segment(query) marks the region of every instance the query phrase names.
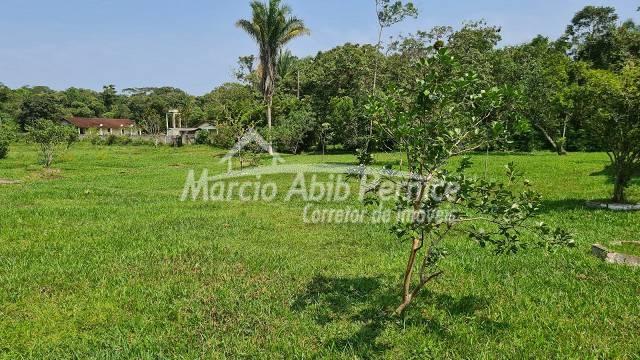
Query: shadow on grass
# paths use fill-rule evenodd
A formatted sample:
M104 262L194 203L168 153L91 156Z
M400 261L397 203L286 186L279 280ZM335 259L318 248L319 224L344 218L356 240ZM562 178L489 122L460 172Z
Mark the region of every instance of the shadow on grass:
M563 199L559 200L543 200L540 213L561 212L568 211L583 210L587 209L586 205L587 199Z
M368 358L389 350L391 346L376 340L388 329L402 331L403 327L423 330L442 339L453 336L437 318L427 318L421 313L410 309L403 320L392 315L392 311L399 303L399 293L397 289L386 286L378 278L368 277L346 278L333 278L317 275L307 286L306 291L298 296L292 305L293 311L313 313L315 322L323 327L343 320L359 327L357 331L346 336L332 339L325 344L329 349L350 349L360 357ZM472 318L476 328L484 332L493 333L509 328L509 324L496 322L484 317L475 318L475 313L488 307L490 303L487 299L473 295L456 298L449 295L437 294L425 290L417 300L416 305L420 302L433 304L436 308L443 311L455 321L468 321Z
M593 177L602 176L607 176L607 183L614 184L615 180L615 173L613 164L607 164L602 170L593 172L588 175ZM638 179L640 176L640 166L634 169L631 182L632 186L635 183L640 183Z

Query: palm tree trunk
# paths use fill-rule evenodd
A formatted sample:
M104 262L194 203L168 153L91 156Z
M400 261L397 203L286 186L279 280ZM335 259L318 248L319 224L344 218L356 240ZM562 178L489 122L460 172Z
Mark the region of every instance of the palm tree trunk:
M267 99L267 109L266 111L268 127L268 133L269 131L268 138L269 146L268 151L270 155L274 155L272 140L272 114L273 96L268 96Z

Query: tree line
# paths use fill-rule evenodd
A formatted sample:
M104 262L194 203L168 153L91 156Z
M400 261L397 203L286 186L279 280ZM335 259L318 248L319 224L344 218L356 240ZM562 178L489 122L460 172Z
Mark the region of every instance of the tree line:
M209 121L217 124L222 132L216 145L223 145L238 132L248 127L263 129L274 140L279 151L297 152L334 146L349 151L365 147L382 151L389 147L389 140L374 126L365 108L375 91L384 91L390 87L414 83L418 75L414 66L419 60L433 55L437 48L444 47L464 66L475 71L486 86L509 86L520 93L520 101L514 111L520 118L510 143L502 145L508 150L528 151L536 149L552 149L558 152L606 150L586 123L593 114L595 82L615 79L633 72L640 52L640 27L631 20L621 22L614 8L588 6L578 12L570 22L564 35L557 40L539 36L521 45L500 47L502 28L480 21L468 22L458 29L442 26L394 38L387 44L345 44L312 56L300 58L281 48L267 60L272 70L265 71L264 60L253 56L240 57L235 75L238 81L221 85L203 96L194 96L173 87L116 89L114 85L107 85L101 91L73 88L58 92L42 85L12 89L0 84L0 119L15 121L23 132L38 119L60 119L71 116L88 117L131 118L140 124L147 133L154 134L164 131L164 116L169 109L180 109L187 127ZM418 16L414 7L379 12L380 32L407 16ZM285 38L308 32L300 20L293 18ZM244 27L250 30L251 21L245 19ZM272 131L266 131L271 117L273 125ZM266 86L268 102L264 102ZM273 110L265 113L265 106ZM386 3L389 8L397 3Z

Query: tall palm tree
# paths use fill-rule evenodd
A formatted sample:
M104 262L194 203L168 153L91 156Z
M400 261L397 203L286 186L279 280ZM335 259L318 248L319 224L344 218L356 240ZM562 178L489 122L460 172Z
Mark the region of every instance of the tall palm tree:
M303 21L291 15L292 11L289 6L281 4L281 0L270 0L266 3L254 0L250 4L252 11L252 20L239 20L236 25L250 35L258 43L261 72L261 79L260 88L265 100L267 121L270 131L272 126L272 106L275 89L277 59L280 49L294 38L309 34L309 30L305 26ZM270 143L270 154L273 150Z

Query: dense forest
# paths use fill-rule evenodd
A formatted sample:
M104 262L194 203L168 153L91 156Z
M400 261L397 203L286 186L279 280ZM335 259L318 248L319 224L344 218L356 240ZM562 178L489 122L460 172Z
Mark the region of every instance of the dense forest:
M578 12L568 23L566 33L557 40L539 36L524 44L501 47L501 28L482 21L469 22L456 29L444 26L392 38L383 46L348 43L310 57L299 58L287 50L279 54L276 69L277 90L273 99L273 139L278 150L292 152L318 150L326 145L352 151L366 145L382 151L393 146L372 124L366 108L375 92L398 86L410 87L420 76L420 68L414 65L422 59L427 59L444 47L466 68L473 70L486 87L510 87L517 95L513 105L514 127L510 141L504 143L505 150L528 151L539 149L550 149L558 152L603 150L601 142L592 136L593 130L585 123L603 109L593 106L607 100L597 89L603 86L613 87L640 72L640 27L631 20L621 21L614 8L589 6ZM118 89L113 85L106 85L101 92L73 87L59 92L42 85L12 89L0 84L0 120L12 123L22 132L41 119L57 120L72 116L85 117L127 118L135 120L151 135L164 132L164 115L170 109L179 109L187 126L210 122L218 124L219 132L212 141L214 145L227 146L237 131L251 127L266 130L263 97L259 89L261 68L256 56L244 56L238 59L235 82L223 84L204 96L194 96L173 87Z

